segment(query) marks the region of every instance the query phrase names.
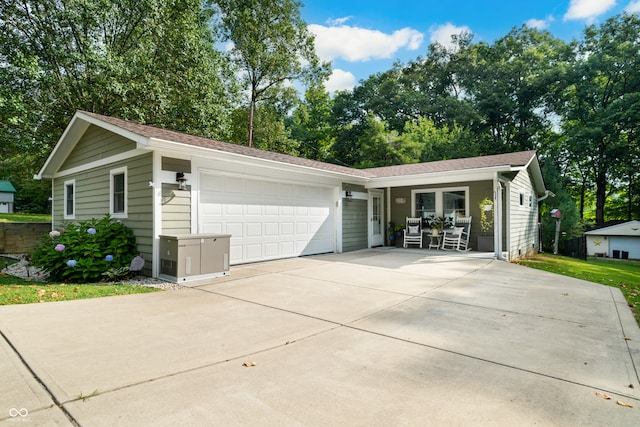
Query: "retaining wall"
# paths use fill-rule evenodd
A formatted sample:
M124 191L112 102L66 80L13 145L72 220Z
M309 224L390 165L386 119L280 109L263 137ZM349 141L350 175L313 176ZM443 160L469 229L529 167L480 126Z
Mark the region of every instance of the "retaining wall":
M42 237L42 235L51 231L51 223L0 223L0 254L18 254L29 253L35 249Z

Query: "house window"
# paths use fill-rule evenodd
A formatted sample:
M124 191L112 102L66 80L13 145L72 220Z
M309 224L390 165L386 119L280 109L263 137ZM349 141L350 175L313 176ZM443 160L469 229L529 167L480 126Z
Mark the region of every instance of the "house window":
M110 171L110 215L116 218L125 218L127 215L127 169L126 168L121 168Z
M443 194L443 199L444 215L451 217L455 219L459 216L466 216L466 191L444 191Z
M75 219L75 180L64 181L64 219Z
M412 190L412 197L415 217L427 218L431 215L446 216L454 219L460 216L467 216L468 208L468 187L463 187L459 188L425 189Z
M523 193L519 193L519 205L520 207L524 207L525 205L525 201L524 203L525 198L525 194Z

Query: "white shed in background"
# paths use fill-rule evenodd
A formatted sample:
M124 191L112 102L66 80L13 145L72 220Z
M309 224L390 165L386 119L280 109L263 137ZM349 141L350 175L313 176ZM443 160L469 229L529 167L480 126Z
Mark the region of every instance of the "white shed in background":
M586 232L587 252L587 256L597 256L624 259L640 259L640 221L635 220Z

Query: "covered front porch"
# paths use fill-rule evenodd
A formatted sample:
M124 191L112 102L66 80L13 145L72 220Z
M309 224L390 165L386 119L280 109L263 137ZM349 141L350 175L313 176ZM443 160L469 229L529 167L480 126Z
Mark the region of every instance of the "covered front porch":
M502 219L506 207L503 198L503 189L499 180L486 180L453 182L449 184L416 184L384 188L384 205L385 231L384 246L393 247L404 247L404 235L407 231L407 218L419 218L421 238L419 242L414 240L408 245L408 249L427 251L434 254L457 252L451 245L445 245L449 250L443 250L444 233L448 232L450 236L454 227L464 227L467 241L463 252L488 254L495 258L502 258L503 239L506 234L505 223ZM460 224L467 218L471 219L468 224Z

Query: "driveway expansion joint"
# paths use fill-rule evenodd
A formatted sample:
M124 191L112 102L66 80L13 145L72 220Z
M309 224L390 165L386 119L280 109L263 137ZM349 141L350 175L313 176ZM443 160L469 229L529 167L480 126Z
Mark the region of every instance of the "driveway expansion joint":
M55 406L59 408L70 422L75 426L80 426L77 420L68 412L63 403L58 400L55 395L25 359L15 346L9 339L1 329L0 331L0 335L18 358L25 368L30 373L33 378L42 388L47 394L54 404L52 405L40 408L38 409L41 410L51 408ZM39 412L37 410L33 412Z

